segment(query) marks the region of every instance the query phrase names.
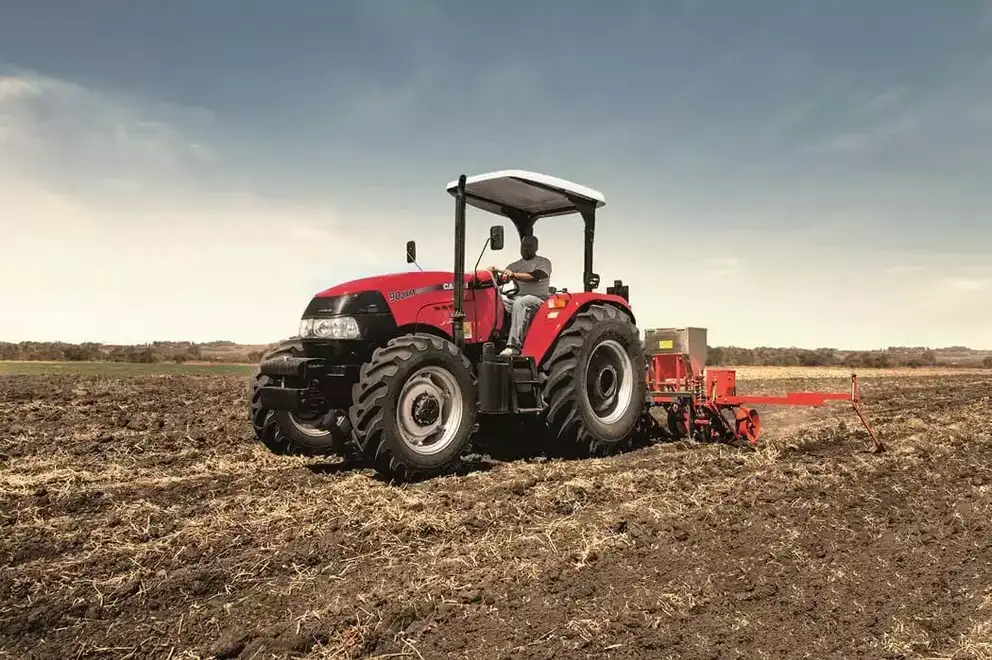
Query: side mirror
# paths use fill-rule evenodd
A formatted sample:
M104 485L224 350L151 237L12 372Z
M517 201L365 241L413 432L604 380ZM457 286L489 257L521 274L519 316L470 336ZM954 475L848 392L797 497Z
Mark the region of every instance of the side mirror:
M406 245L406 263L416 263L416 241L408 241Z
M502 250L504 246L504 229L502 225L493 225L490 229L490 249L494 251Z

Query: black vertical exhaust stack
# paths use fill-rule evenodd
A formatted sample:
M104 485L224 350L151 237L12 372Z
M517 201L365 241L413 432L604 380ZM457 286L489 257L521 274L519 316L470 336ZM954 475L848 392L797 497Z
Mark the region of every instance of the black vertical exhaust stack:
M465 218L466 200L465 195L466 175L462 174L459 178L455 198L454 274L453 293L454 297L453 304L452 325L453 341L460 349L464 349L464 316L463 305L465 246L465 238L466 222Z

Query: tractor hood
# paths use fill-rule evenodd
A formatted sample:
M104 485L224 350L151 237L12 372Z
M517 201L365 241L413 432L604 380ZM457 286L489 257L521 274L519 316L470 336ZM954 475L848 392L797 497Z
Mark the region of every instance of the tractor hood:
M336 285L316 294L315 299L354 295L372 291L380 293L387 302L391 303L424 293L435 291L453 290L453 271L415 271L380 275L358 279ZM474 281L475 273L465 273L465 286Z
M322 298L350 295L370 291L377 291L385 295L394 291L398 291L446 282L450 284L453 280L452 272L434 271L424 272L418 271L416 272L392 273L362 278L341 283L317 293L315 297Z
M371 337L391 336L398 326L413 323L432 323L433 317L420 319L420 311L423 307L452 300L454 287L452 271L417 271L385 274L345 282L318 292L311 300L302 314L300 336L321 339L367 339ZM475 272L465 276L466 289L475 279ZM319 319L338 318L335 323L317 322ZM484 280L488 278L488 274L480 273Z

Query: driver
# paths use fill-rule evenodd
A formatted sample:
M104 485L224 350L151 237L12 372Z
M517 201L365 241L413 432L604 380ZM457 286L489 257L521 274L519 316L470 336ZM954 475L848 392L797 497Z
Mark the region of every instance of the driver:
M522 258L510 264L501 272L494 267L490 267L491 272L497 273L501 282L514 281L518 283L518 293L512 301L503 296L503 305L511 317L511 322L507 346L500 355L512 355L521 353L524 336L529 325L528 318L550 295L549 283L552 267L550 260L537 254L538 240L534 235L522 237L520 248L520 253Z

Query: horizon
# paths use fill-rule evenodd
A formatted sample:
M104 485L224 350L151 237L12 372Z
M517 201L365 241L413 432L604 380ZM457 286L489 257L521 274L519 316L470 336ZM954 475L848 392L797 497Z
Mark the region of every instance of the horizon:
M554 0L535 6L516 0L498 6L380 0L330 4L313 0L250 8L231 1L144 6L116 3L102 14L82 5L38 0L11 8L0 25L0 233L3 237L0 340L138 345L166 335L261 346L294 334L300 314L314 293L346 280L405 269L404 243L414 238L424 269L451 270L453 201L443 187L458 176L518 167L568 179L606 194L597 225L595 269L605 283L624 279L640 327L707 327L710 346L881 350L885 347L985 347L992 336L992 190L992 2L974 0L945 5L915 0L871 4L685 2L582 7ZM539 221L540 252L553 260L555 287L581 288L582 221L569 217ZM472 264L497 216L469 209L465 261ZM484 257L480 267L511 262L516 255L515 234L507 221L507 248Z
M836 351L840 353L869 352L882 352L894 349L901 350L926 350L939 352L962 350L977 353L992 353L992 348L988 348L958 345L892 345L863 349L853 349L840 346L833 346L767 345L746 346L729 344L716 344L708 342L708 349L727 349L754 350L768 349L773 350L792 350L813 352L824 350ZM0 344L57 344L72 345L93 344L105 347L128 347L151 346L158 344L173 345L187 344L204 346L221 344L242 348L257 347L275 345L284 340L295 338L295 336L287 336L267 342L255 343L240 343L224 339L214 339L199 341L180 339L157 339L136 343L124 343L93 341L81 342L73 342L62 340L28 340L12 341L0 340ZM645 328L638 328L643 338Z

